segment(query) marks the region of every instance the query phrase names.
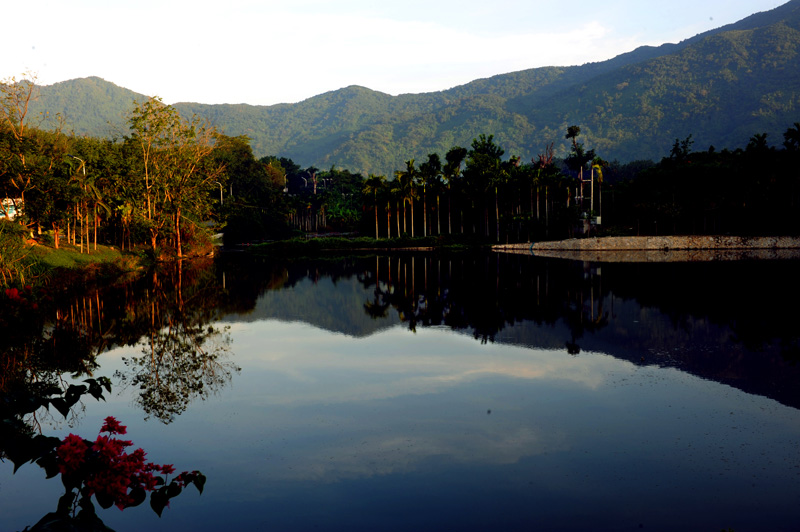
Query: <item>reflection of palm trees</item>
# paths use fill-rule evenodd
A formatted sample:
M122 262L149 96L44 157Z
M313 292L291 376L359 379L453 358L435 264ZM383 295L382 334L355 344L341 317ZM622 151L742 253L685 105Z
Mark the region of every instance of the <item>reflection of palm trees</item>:
M374 300L363 303L365 311L371 318L376 319L387 317L390 303L386 301L387 295L381 288L380 273L380 259L377 255L375 258L375 271L373 276L371 271L366 271L358 279L367 287L374 283L375 287L374 292Z
M516 264L531 258L498 255L482 256L453 255L444 257L421 254L400 254L376 258L373 269L364 268L358 278L365 287L374 287L374 297L363 304L365 313L374 319L387 318L390 307L412 332L419 326L426 327L444 325L456 330L470 330L475 339L484 343L492 342L505 327L520 321L532 320L539 323L566 323L573 335L569 344L579 350L576 341L586 332L595 333L608 325L609 313L603 310L604 298L598 276L584 276L563 268L551 269L549 262L534 262L539 267L531 269L531 264ZM385 270L385 288L381 285L380 270Z

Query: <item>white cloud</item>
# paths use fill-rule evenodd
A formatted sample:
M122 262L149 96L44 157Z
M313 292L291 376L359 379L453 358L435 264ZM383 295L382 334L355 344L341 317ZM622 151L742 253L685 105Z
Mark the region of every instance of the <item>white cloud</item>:
M231 0L224 2L147 1L123 4L83 0L68 3L51 0L36 1L8 6L6 20L26 23L6 23L6 47L0 65L0 78L16 75L29 69L39 73L39 82L47 84L77 77L95 75L135 91L163 97L166 102L186 101L268 104L297 101L354 83L392 94L441 90L482 77L541 66L578 64L607 59L641 45L682 39L729 20L710 21L706 12L727 14L732 10L717 2L692 10L692 3L682 0L654 11L653 6L620 0L602 5L577 0L569 9L550 3L498 0L490 4L468 0L460 2L440 1L373 2L350 0L334 3L320 0L282 1ZM762 6L735 6L746 13L775 6L775 0L760 0Z

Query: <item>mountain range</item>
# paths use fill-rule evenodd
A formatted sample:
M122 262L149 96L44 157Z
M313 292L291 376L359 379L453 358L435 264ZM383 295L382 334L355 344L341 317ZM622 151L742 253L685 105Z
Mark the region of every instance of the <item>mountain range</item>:
M793 0L783 5L677 43L653 47L642 47L606 61L566 67L544 67L497 75L438 92L393 96L354 85L294 103L265 106L188 103L173 104L182 115L207 118L228 136L247 135L256 157L268 155L292 158L298 165L327 169L333 166L355 172L392 176L409 159L420 161L433 151L442 155L454 145L467 146L480 134L492 134L508 155L519 155L526 162L554 142L557 156L567 154L566 128L573 124L581 126L581 140L606 160L659 159L667 154L675 141L692 135L696 149L743 147L754 134L767 133L770 144L780 144L784 130L800 120L800 0ZM69 127L78 135L119 137L125 131L125 118L134 100L143 101L146 97L94 76L42 86L32 112L62 113Z

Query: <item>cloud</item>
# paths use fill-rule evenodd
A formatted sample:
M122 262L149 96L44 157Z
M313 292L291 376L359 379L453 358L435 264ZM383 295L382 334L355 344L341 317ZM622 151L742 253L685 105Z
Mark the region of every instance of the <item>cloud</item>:
M25 20L26 24L7 24L2 73L4 77L34 69L43 84L94 75L146 95L159 95L167 102L237 103L268 104L296 101L354 84L391 94L438 91L479 78L541 66L564 66L604 60L644 44L660 44L666 22L655 19L644 25L640 19L648 13L652 20L652 7L617 0L602 8L580 1L573 7L579 18L559 7L512 0L499 0L489 6L482 2L372 2L349 0L337 3L309 0L295 2L236 0L226 2L153 0L125 4L82 0L71 2L36 1L9 6L5 20ZM699 18L680 12L682 18L697 23ZM678 8L665 10L662 18L669 19ZM709 25L707 14L701 20Z

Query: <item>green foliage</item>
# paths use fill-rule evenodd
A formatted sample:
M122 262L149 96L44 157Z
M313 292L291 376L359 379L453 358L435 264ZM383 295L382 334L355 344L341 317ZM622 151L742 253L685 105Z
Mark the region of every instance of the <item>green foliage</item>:
M797 210L800 205L800 181L796 170L800 164L800 152L787 148L780 151L766 144L767 134L757 134L752 137L746 149L691 151L692 137L675 141L669 156L662 159L660 163L642 171L637 178L620 182L614 191L616 197L614 215L619 226L628 226L634 234L738 234L742 235L793 234L800 232ZM794 128L789 128L785 134L791 136Z
M185 486L193 483L201 494L207 478L200 471L182 472L169 481L153 472L168 475L175 471L171 465L163 466L147 462L142 448L130 453L124 450L133 442L118 439L116 435L126 434L126 429L112 417L107 417L95 442L71 434L63 439L36 434L24 418L43 408L52 408L66 418L74 406L87 394L98 400L105 400L104 392L111 392L110 380L104 377L85 379L83 384L72 384L63 391L57 386L33 384L27 388L17 387L0 395L0 455L14 463L14 473L26 463L35 463L45 470L48 479L60 475L66 492L59 498L57 511L46 514L30 531L82 530L108 530L96 514L93 499L105 510L114 505L121 509L137 506L144 502L150 491L150 506L160 517L169 500L179 495Z
M27 233L20 225L0 219L0 286L5 287L24 284L30 280L31 275L36 268L35 258L31 256L31 249L23 243Z
M254 158L248 139L244 137L229 137L220 134L217 139L214 155L223 172L218 183L221 188L218 194L223 195L223 189L227 188L228 196L220 208L221 221L224 225L224 244L230 246L258 240L280 238L287 236L289 231L286 221L288 209L284 196L285 174L284 163L288 168L295 169L291 161L265 157L258 161ZM227 187L223 187L222 182L227 183Z
M568 124L581 124L582 134L596 151L611 161L657 159L670 148L673 140L692 134L699 145L744 147L753 131L763 131L775 140L800 109L800 98L796 89L800 84L800 17L796 1L674 45L641 48L607 61L563 68L546 67L499 75L436 93L391 96L353 85L296 103L270 106L178 104L174 107L187 116L193 114L209 119L229 135L248 135L257 158L271 153L322 168L334 165L365 175L390 175L411 158L421 162L429 152L443 153L453 145L467 146L479 132L491 131L507 150L529 160L539 148L562 136ZM121 121L132 99L142 99L95 77L43 87L36 111L62 111L77 130L99 136L109 132L104 120L100 125L97 115L124 129ZM569 148L561 147L558 154L565 156Z
M217 134L216 130L205 121L195 116L190 120L183 120L176 108L163 104L159 98L151 98L141 103L135 102L129 118L131 133L124 141L140 154L135 169L144 181L144 196L133 202L135 216L141 220L149 230L152 250L156 251L160 240L163 247L166 241L179 258L183 256L184 237L190 238L199 231L200 223L208 218L211 210L207 197L223 171L219 162L213 155Z

